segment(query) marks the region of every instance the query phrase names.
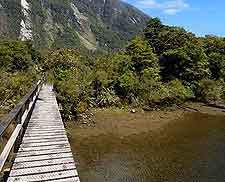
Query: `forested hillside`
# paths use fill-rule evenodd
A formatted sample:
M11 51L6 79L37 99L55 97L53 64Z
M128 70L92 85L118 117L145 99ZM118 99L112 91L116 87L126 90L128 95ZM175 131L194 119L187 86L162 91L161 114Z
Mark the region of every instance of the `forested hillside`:
M36 48L71 48L84 47L91 50L99 49L120 49L135 35L141 31L145 27L149 17L139 10L119 0L94 0L90 1L84 0L0 0L0 37L15 39L19 38L23 40L32 40L32 41Z

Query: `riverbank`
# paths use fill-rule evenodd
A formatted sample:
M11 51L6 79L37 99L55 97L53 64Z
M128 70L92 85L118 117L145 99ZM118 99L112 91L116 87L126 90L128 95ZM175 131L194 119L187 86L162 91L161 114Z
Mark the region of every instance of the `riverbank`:
M94 113L92 119L88 118L79 122L66 122L66 127L70 133L76 133L76 137L83 138L87 137L106 133L110 133L115 134L122 137L133 134L139 132L145 132L150 130L154 131L173 120L180 118L186 111L182 109L177 109L173 111L154 111L148 112L137 110L134 114L127 110L113 109L99 109L91 111Z
M186 113L196 112L204 114L217 115L225 116L225 109L216 107L213 107L203 103L188 102L180 106L176 106L171 108L168 108L163 110L149 111L145 111L141 109L123 109L115 108L95 109L91 110L88 114L83 114L77 122L72 121L66 122L66 126L70 131L70 128L77 128L84 129L91 127L92 129L91 133L97 133L113 131L116 127L116 131L119 127L123 136L125 133L129 134L133 132L137 132L139 130L156 130L160 128L171 121L181 118ZM86 133L81 133L82 137Z

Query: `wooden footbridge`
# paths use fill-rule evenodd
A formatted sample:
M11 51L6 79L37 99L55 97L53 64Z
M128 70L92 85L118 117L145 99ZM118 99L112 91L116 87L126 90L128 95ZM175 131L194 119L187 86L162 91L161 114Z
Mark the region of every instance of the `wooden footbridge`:
M5 143L0 157L0 168L3 181L14 182L37 182L41 181L62 182L80 182L68 139L65 130L60 114L57 103L56 98L51 85L45 84L40 80L34 87L29 94L25 96L19 104L6 116L0 120L0 134L2 143Z

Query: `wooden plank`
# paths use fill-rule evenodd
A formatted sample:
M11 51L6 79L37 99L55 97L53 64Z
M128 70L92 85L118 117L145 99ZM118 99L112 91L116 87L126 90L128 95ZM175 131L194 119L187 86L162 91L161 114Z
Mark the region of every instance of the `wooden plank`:
M34 116L33 114L31 118L33 120L37 120L41 119L42 121L42 118L45 122L45 120L50 118L55 119L60 119L61 117L60 113L59 112L55 112L54 109L49 109L42 105L42 108L43 106L44 110L35 110ZM51 104L53 103L48 103ZM56 107L55 109L57 109ZM47 109L47 113L46 111ZM45 115L42 115L43 114Z
M42 155L55 154L62 153L66 153L71 152L71 150L68 146L67 148L61 148L53 149L49 149L45 150L45 149L38 151L32 151L22 152L18 152L16 155L16 157L26 157L31 156Z
M57 127L59 128L27 128L29 132L26 133L30 133L33 132L31 133L36 132L50 132L61 131L65 131L65 129L61 127Z
M37 167L44 166L48 166L60 164L74 163L74 159L71 157L67 157L69 158L63 158L51 160L53 159L51 159L40 161L23 162L16 163L15 162L12 168L12 170L16 169L27 168Z
M39 124L37 125L42 124L44 125L45 124L49 124L54 125L55 123L63 125L62 121L54 120L48 120L44 121L29 121L29 122L28 126L32 125L36 125Z
M60 133L56 135L49 134L41 135L32 135L24 136L25 141L26 140L31 139L38 139L36 140L41 139L51 138L58 137L67 137L65 133L60 134Z
M55 119L53 118L51 119L46 119L45 121L43 120L36 121L32 120L29 121L29 124L37 124L37 123L41 124L50 123L50 124L59 123L63 124L62 121L58 120L60 119Z
M33 126L43 126L41 127L48 126L59 126L57 125L62 126L64 126L62 122L56 121L50 121L46 122L30 122L28 126L28 127Z
M66 130L65 129L65 128L63 124L61 123L43 123L45 124L39 123L35 123L37 124L32 124L28 125L27 129L31 130L34 129L50 129L48 128L52 129L50 128L54 129L58 129L58 128Z
M10 172L10 177L26 175L37 174L46 173L50 173L59 171L70 170L75 170L76 168L74 164L75 163L69 163L67 164L60 164L48 166L35 167L29 168L19 169L15 169Z
M45 129L52 129L53 131L58 129L62 129L65 130L64 125L55 123L54 125L49 125L51 124L45 125L47 124L43 125L30 125L26 128L30 130L31 130L35 129L33 130L40 129L38 130L42 129L44 130Z
M32 147L39 147L44 146L42 147L46 146L57 145L67 144L68 142L68 140L63 140L65 141L52 142L38 143L33 143L25 144L21 144L20 148L21 146L21 148Z
M37 123L38 124L33 125L35 124L29 125L28 125L27 129L31 130L40 129L44 129L42 130L47 129L53 129L51 130L56 129L54 130L60 129L64 129L65 131L64 125L60 123L49 124L48 122L48 125L44 125Z
M46 128L46 129L50 130L51 129L51 132L64 131L65 131L65 128L63 127L58 126L60 127L56 128L52 128L53 129L50 128ZM28 133L35 131L39 131L39 130L44 132L45 130L45 129L44 127L43 130L42 130L38 128L32 128L28 127L26 133L26 134L30 134Z
M34 143L39 144L40 143L55 142L59 142L63 141L68 140L65 136L64 138L53 138L47 139L33 140L29 140L25 141L23 140L22 144L27 144Z
M22 162L37 161L45 160L54 159L63 158L72 157L72 153L70 151L69 153L65 153L53 154L46 155L34 156L20 157L16 157L15 162Z
M27 181L32 182L43 181L47 181L61 179L71 177L77 177L78 175L77 170L66 170L68 171L63 171L57 172L47 173L32 175L25 176L11 177L8 179L8 182L29 182Z
M30 147L20 147L19 152L22 151L36 151L50 149L63 148L70 147L69 143L64 143L66 144L60 144L48 146L44 146Z
M26 137L39 137L43 136L41 137L52 136L57 136L61 135L62 137L62 135L66 136L66 133L64 132L57 132L51 133L53 132L49 132L47 133L41 133L43 134L37 133L30 133L23 136Z
M54 133L61 132L65 132L65 129L64 128L54 129L31 129L27 128L30 129L25 133L27 134L36 133L40 134L44 133L42 134L49 133Z
M43 135L41 134L45 135L49 134L54 135L61 134L65 134L65 130L57 130L53 131L27 131L24 136L40 135Z
M31 140L35 140L33 141L37 140L38 141L44 139L54 139L63 138L67 138L67 136L65 135L55 135L57 136L53 135L48 135L50 136L43 136L29 137L24 137L23 140L25 142Z
M31 118L30 121L30 123L34 123L38 122L42 123L51 121L54 122L54 121L57 122L61 122L61 118L60 117L56 117L46 118L38 117L38 119Z
M31 117L30 123L38 123L36 122L43 123L52 121L53 123L54 121L58 122L56 121L60 122L60 118L55 117L51 117L47 118L37 117L40 119L32 119Z
M80 181L79 177L74 177L70 178L66 178L62 179L53 180L50 182L80 182Z

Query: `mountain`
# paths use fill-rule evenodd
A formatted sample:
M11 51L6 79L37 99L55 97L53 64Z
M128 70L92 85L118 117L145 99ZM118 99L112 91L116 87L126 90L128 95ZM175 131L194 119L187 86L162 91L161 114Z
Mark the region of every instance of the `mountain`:
M0 0L0 37L15 38L19 38L23 40L32 40L36 47L43 48L72 47L78 47L82 45L88 49L105 48L107 49L112 48L120 48L130 39L144 28L147 21L151 18L136 8L126 3L119 0Z

